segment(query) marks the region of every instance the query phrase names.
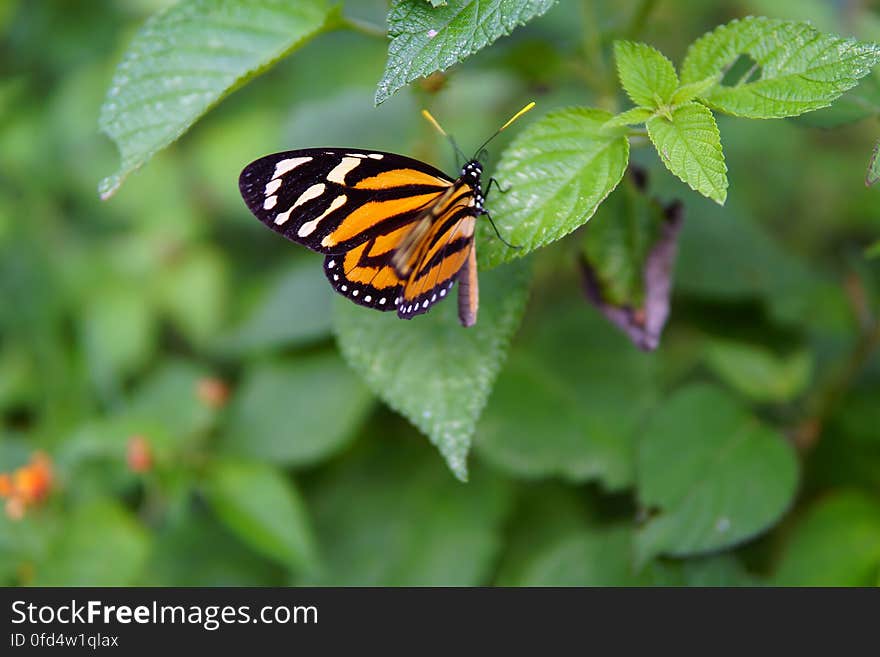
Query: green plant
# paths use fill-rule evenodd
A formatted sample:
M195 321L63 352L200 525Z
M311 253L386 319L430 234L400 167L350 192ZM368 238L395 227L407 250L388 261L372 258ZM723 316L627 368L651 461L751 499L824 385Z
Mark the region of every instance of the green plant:
M3 412L0 473L26 472L34 450L50 454L53 474L49 496L19 496L0 522L0 573L5 581L53 584L756 584L869 584L879 573L877 411L877 275L875 193L860 183L875 126L855 120L880 115L876 15L859 8L857 18L802 2L786 17L732 19L714 3L494 0L370 3L189 0L165 7L147 0L135 11L109 1L101 15L21 1L0 16L10 38L12 76L0 83L0 241L5 307L0 313L0 408ZM477 326L462 330L452 301L409 323L363 309L333 296L312 256L269 236L245 210L234 184L240 168L254 157L283 148L326 145L388 149L439 163L444 143L419 122L417 108L427 104L463 145L479 143L506 115L534 96L539 108L497 139L498 163L488 168L510 192L489 199L500 232L520 250L509 250L485 224L477 237L483 305ZM659 330L654 297L667 287L677 245L671 319L659 350L642 353L592 308L580 289L619 327ZM123 163L94 193L94 181L114 167L112 148L92 135L103 92L99 126L117 144ZM774 12L771 2L738 3L736 14ZM414 435L427 434L462 485ZM679 70L643 40L681 56ZM832 36L858 30L864 42ZM143 13L159 9L131 36ZM688 48L680 37L705 33Z

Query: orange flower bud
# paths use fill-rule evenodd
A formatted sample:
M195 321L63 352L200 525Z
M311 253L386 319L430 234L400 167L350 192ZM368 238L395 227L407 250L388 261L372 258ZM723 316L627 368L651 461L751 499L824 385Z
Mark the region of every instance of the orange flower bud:
M139 473L148 472L152 467L153 463L152 450L149 441L144 437L140 435L134 435L128 439L126 459L129 468L132 472Z
M214 377L206 377L199 380L197 384L196 394L199 400L206 405L212 408L222 408L226 403L230 395L230 390L228 384L221 379Z

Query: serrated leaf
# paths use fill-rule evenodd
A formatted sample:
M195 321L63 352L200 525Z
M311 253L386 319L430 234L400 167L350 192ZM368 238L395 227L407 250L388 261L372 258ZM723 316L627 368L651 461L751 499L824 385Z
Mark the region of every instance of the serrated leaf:
M648 134L663 162L670 171L694 190L723 205L726 199L728 183L726 173L727 169L722 151L719 132L711 111L697 103L687 103L674 110L671 115L671 121L665 117L659 116L647 121Z
M122 159L120 171L102 180L98 191L105 200L115 192L128 174L139 167L157 152L181 136L202 114L237 87L320 31L331 12L325 0L303 0L293 3L282 0L256 0L245 3L234 0L192 0L174 5L150 18L132 41L115 73L99 118L99 128L117 143Z
M676 106L686 103L704 94L719 82L721 76L715 75L702 80L682 85L673 93L669 105Z
M655 512L639 531L636 542L638 559L642 562L658 554L686 556L706 553L735 545L762 532L774 523L789 506L795 493L798 475L797 460L789 444L775 431L763 425L733 399L718 389L704 384L694 384L675 393L648 422L638 448L637 485L640 505Z
M598 480L606 490L621 490L632 483L634 476L634 445L637 431L646 411L653 406L659 394L655 358L639 352L589 308L569 303L552 305L537 315L554 320L542 323L534 332L519 339L497 384L478 429L476 445L480 455L496 467L519 477L536 478L559 476L574 482Z
M448 299L428 314L405 322L390 314L380 314L340 298L337 305L336 330L340 349L351 366L362 376L374 393L425 433L442 454L456 477L465 481L467 474L466 460L476 422L482 411L507 351L509 342L521 319L526 301L530 270L523 262L486 273L480 272L480 300L479 317L476 326L465 329L459 324L456 303Z
M614 55L620 82L629 97L636 105L655 109L667 104L679 85L678 77L672 62L656 49L646 44L627 41L614 41Z
M602 202L621 180L629 159L629 146L626 136L602 128L613 116L609 113L598 109L570 108L550 113L524 130L503 153L496 174L500 184L509 191L492 198L490 205L496 225L506 240L520 248L512 250L497 239L488 225L480 225L481 246L477 253L481 267L486 268L521 257L535 249L565 236L589 220Z
M305 507L299 494L291 482L280 470L264 464L235 461L214 461L207 467L203 484L205 496L218 518L246 544L259 553L291 569L298 570L314 567L316 562L314 538Z
M512 491L508 482L483 468L475 467L470 483L464 487L453 479L429 450L416 444L408 434L388 442L389 427L381 427L362 442L363 447L338 465L321 473L321 477L307 493L316 521L317 532L324 551L324 568L314 576L294 582L298 585L338 586L465 586L486 585L502 545L502 527L512 502Z
M783 402L791 400L804 391L809 382L812 369L812 360L809 352L803 350L795 352L787 356L779 356L765 348L755 345L727 340L712 339L707 346L706 361L710 368L728 385L752 399L761 402Z
M616 115L607 121L603 126L607 129L614 128L645 123L649 119L656 113L652 110L644 107L636 107Z
M350 440L372 405L372 395L336 353L325 352L256 366L247 372L230 410L228 427L223 432L222 448L232 454L243 455L285 465L305 465L321 460L340 449Z
M876 74L864 77L858 85L845 93L830 106L798 117L797 121L809 126L824 128L834 128L860 121L869 117L875 117L880 115L880 76Z
M880 46L873 44L821 33L807 23L749 17L726 24L703 36L690 47L681 69L682 83L690 83L724 73L741 55L750 57L760 69L747 71L745 75L731 85L718 84L701 96L714 109L739 116L754 118L778 118L798 115L827 106L844 92L856 85L880 60Z
M795 527L786 546L773 580L777 586L875 586L880 568L880 503L875 496L854 490L837 492L813 505Z
M380 104L409 82L446 69L489 45L499 38L509 34L517 27L545 13L555 4L555 0L450 0L440 7L431 7L421 0L394 0L388 15L388 32L391 39L386 67L376 91L375 104Z

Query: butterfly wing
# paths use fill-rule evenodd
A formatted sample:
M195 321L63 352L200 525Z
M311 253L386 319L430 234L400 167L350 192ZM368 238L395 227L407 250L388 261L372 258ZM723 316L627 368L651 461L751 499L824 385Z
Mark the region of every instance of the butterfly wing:
M239 188L248 207L265 225L290 240L326 255L323 270L334 289L359 304L380 310L397 310L399 317L409 319L424 312L447 295L472 250L475 220L473 188L461 179L455 181L423 162L395 154L356 149L318 148L275 153L252 162L240 173Z
M464 204L454 205L434 220L413 257L415 263L404 284L398 311L400 318L408 319L428 311L434 304L447 296L474 249L474 234L476 219L472 203L472 190L468 188L463 198Z
M255 160L242 171L239 181L240 191L249 209L272 230L315 251L327 254L341 254L369 241L383 242L386 237L413 223L453 185L453 181L440 171L416 160L395 154L354 149L318 148L277 153Z

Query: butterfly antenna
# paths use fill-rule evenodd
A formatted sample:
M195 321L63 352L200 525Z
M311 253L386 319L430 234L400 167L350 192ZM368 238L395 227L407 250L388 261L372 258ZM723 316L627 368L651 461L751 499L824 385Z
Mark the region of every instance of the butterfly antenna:
M503 131L523 115L532 109L536 104L533 100L515 114L481 145L476 151L475 159L488 144Z
M461 150L453 137L448 134L440 125L438 121L433 117L427 109L423 109L422 112L423 117L442 135L449 140L457 156L461 158L462 161L466 161L467 157Z

